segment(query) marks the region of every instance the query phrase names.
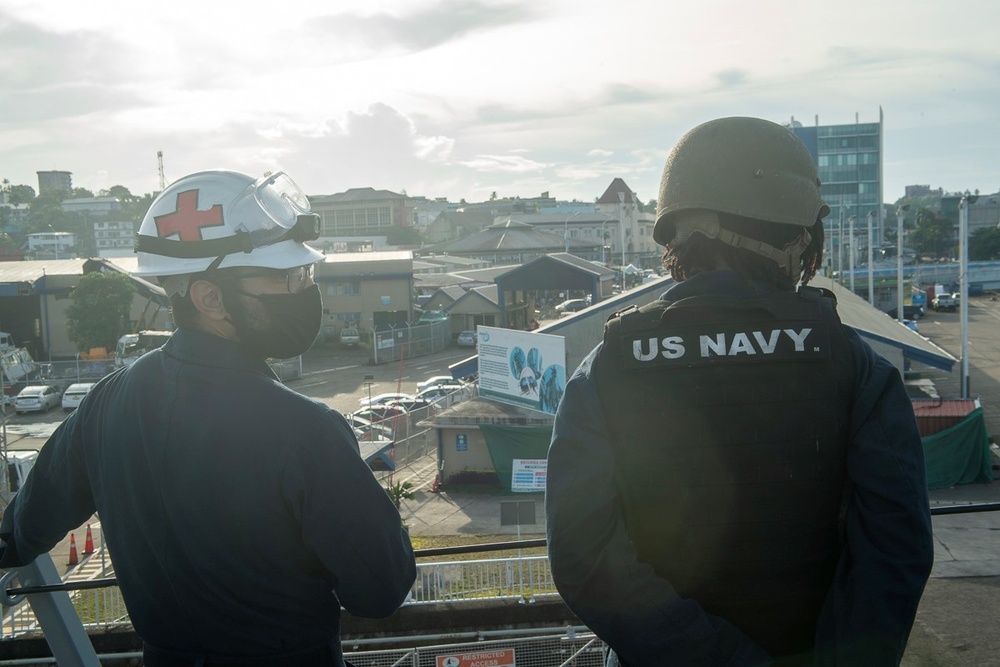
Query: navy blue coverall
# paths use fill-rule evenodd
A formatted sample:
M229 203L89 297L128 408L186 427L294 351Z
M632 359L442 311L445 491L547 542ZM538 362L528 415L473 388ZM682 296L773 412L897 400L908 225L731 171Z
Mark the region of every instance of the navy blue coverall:
M5 543L0 567L21 565L46 552L97 510L132 623L151 651L228 659L332 652L332 664L343 664L338 633L341 606L358 617L384 617L393 613L406 597L415 578L414 551L396 508L361 457L355 434L338 412L281 384L264 361L247 355L239 345L211 335L180 328L164 346L102 380L42 447L32 473L5 513L0 531Z

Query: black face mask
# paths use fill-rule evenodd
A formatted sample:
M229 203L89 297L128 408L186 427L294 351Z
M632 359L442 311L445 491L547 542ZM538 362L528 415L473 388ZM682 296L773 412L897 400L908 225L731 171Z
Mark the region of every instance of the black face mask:
M309 349L319 333L322 319L322 304L319 286L313 285L297 293L265 294L257 295L249 294L240 290L235 290L238 294L259 300L270 322L270 326L265 330L250 323L246 310L237 299L226 300L234 305L228 309L232 316L231 321L243 346L254 354L264 358L286 359L297 356Z

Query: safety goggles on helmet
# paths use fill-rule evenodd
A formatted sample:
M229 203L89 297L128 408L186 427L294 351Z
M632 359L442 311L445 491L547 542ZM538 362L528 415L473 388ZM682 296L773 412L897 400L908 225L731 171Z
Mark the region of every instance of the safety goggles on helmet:
M267 269L248 269L239 268L226 271L225 278L234 280L257 277L276 278L283 278L286 283L287 291L292 294L300 293L314 282L314 265L310 264L285 270Z
M233 233L217 238L190 240L184 238L184 233L192 229L200 235L201 227L196 216L203 215L204 211L196 210L198 189L177 192L176 210L167 214L154 217L157 235L141 234L137 237L136 251L180 259L217 258L216 265L228 254L247 253L288 240L301 243L319 238L319 216L311 214L307 197L283 171L263 176L251 183L231 201L222 203L217 224L228 224Z

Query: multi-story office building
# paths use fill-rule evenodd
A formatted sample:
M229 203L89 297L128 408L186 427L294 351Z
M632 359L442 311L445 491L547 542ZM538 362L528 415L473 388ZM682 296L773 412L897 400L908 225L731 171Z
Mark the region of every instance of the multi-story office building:
M825 233L833 246L839 248L841 234L849 234L852 218L857 243L852 245L844 235L844 249L857 244L857 252L867 249L867 230L870 215L873 229L873 247L886 243L884 215L881 204L883 200L883 116L880 108L878 121L863 123L856 117L854 123L837 125L820 125L818 115L814 126L805 126L793 118L787 126L804 142L816 162L823 198L830 208L830 213L825 219Z
M39 188L38 195L59 191L69 194L72 190L72 173L67 171L36 171Z

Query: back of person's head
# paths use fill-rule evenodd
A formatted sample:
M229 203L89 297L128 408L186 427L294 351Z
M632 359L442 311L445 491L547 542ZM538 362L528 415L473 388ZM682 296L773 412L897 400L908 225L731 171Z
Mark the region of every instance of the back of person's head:
M775 123L756 118L733 117L714 120L695 127L681 138L666 161L660 184L654 240L668 248L663 261L676 280L683 280L697 272L717 268L730 268L756 280L766 281L782 288L793 288L800 280L805 283L814 276L822 260L823 236L822 218L830 212L821 197L816 168L807 148L791 131Z
M235 171L211 170L187 175L171 184L154 199L140 226L136 244L138 262L134 275L158 279L170 299L175 321L179 326L189 325L195 313L186 297L189 286L194 279L225 275L227 271L248 268L286 270L313 264L323 258L323 254L305 243L319 237L319 217L311 213L308 198L284 172L269 173L257 179Z

